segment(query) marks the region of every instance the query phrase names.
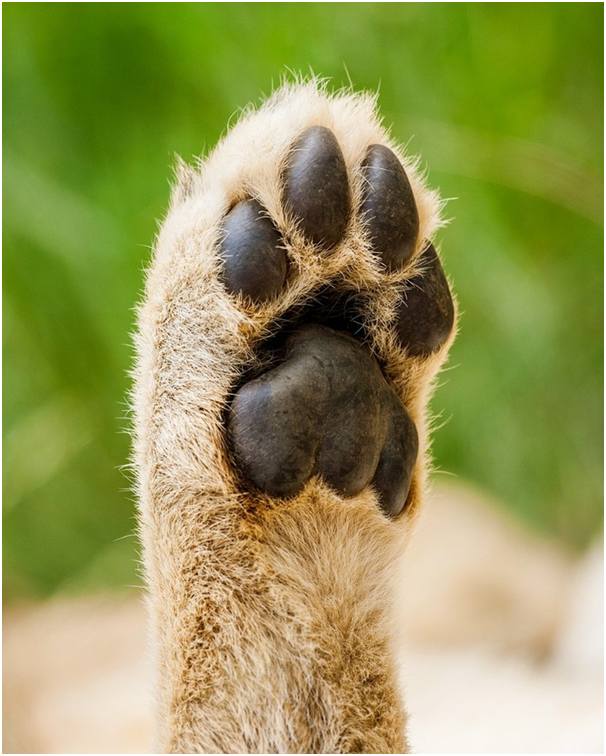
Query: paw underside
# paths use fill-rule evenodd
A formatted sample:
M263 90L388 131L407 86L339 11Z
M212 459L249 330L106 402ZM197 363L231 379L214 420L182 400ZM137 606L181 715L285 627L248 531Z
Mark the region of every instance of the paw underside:
M228 444L242 487L259 490L273 497L289 497L298 494L313 476L319 476L341 496L352 497L371 484L383 512L391 518L405 510L420 444L414 422L390 382L373 349L360 303L360 290L345 291L329 282L311 301L284 317L272 337L257 346L263 368L245 376L236 387L227 415ZM317 256L330 256L341 243L353 218L362 222L368 244L385 276L414 267L415 274L404 280L389 328L395 342L409 360L421 363L442 349L454 327L454 308L448 284L435 249L429 242L419 239L419 216L411 184L397 156L387 146L371 144L360 167L364 191L354 207L348 170L339 144L331 129L313 125L292 144L280 176L282 205ZM294 272L283 236L265 208L252 197L236 203L224 218L219 248L223 286L238 299L260 307L280 296ZM373 291L364 292L365 302L372 301Z

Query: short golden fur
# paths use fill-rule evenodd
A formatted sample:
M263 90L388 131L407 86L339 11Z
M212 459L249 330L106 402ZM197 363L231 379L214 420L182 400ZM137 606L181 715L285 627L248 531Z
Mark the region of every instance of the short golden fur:
M157 239L139 317L135 391L135 450L142 535L157 683L157 748L163 752L299 753L370 752L406 752L405 717L390 650L391 574L409 527L410 513L394 523L383 517L370 487L352 499L342 499L316 478L297 497L284 501L239 489L225 444L224 409L241 372L255 362L255 345L275 328L275 319L296 304L312 301L322 284L368 292L366 316L374 348L386 365L386 376L405 403L419 430L421 451L413 474L411 513L424 496L428 460L427 401L450 342L428 360L409 358L394 339L390 325L404 281L419 271L414 261L404 272L385 273L368 247L364 228L354 214L344 238L330 255L320 255L302 236L281 204L281 175L292 143L312 125L328 126L338 138L349 172L354 206L358 205L363 185L360 166L370 143L386 144L401 158L411 182L420 214L419 251L440 225L438 196L427 188L414 161L407 157L379 123L374 96L342 92L330 96L323 85L313 81L282 86L258 111L248 110L197 170L181 164L170 210ZM255 305L227 293L220 282L217 246L222 218L236 202L248 197L258 198L286 239L291 268L282 294L266 304Z

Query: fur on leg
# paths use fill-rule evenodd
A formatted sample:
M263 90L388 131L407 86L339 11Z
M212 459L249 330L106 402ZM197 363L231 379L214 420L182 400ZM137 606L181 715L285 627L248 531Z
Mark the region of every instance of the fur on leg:
M380 124L374 96L343 92L331 95L314 80L283 86L260 108L246 113L196 171L181 164L170 210L157 239L139 317L134 409L140 519L157 676L157 747L163 752L405 752L405 713L396 685L389 643L392 566L408 530L410 514L393 523L382 516L370 487L352 499L341 499L318 479L312 479L301 494L284 502L240 490L225 443L224 409L242 373L256 363L255 345L275 331L275 322L293 306L309 302L328 280L336 288L368 292L367 316L372 348L386 366L386 374L418 426L421 448L413 479L411 512L423 497L427 461L426 403L450 342L428 360L410 358L396 342L389 327L405 281L420 271L415 261L440 224L440 202L421 177L416 162L405 155ZM412 263L403 271L386 273L370 250L364 226L354 217L343 239L330 255L317 255L281 203L281 179L292 143L314 124L329 127L339 140L349 172L354 207L359 206L363 183L361 165L369 144L385 144L401 158L413 188L420 219L419 245ZM261 305L228 294L221 283L218 244L222 219L235 203L249 197L258 199L283 235L290 261L288 280L281 295Z

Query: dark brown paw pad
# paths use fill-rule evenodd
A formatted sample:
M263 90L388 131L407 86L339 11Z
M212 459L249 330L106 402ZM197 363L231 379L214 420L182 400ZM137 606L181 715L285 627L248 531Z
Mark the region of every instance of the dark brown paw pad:
M396 332L399 343L413 356L428 356L438 351L446 342L454 326L455 314L453 301L445 274L435 248L430 244L418 261L422 268L421 273L407 281L407 288L398 307L396 326Z
M315 324L307 324L290 336L286 343L286 357L280 365L246 384L237 392L231 407L228 424L231 444L237 467L255 487L272 496L287 497L298 494L312 476L318 475L338 493L346 497L355 496L371 483L375 489L382 509L390 518L397 516L405 508L418 451L418 439L416 429L406 410L393 390L386 382L377 363L364 346L349 336Z
M228 293L242 293L256 303L271 299L280 292L286 279L288 264L286 252L282 244L281 236L263 210L262 206L255 200L246 200L235 205L226 217L223 224L220 250L223 261L223 281Z
M323 249L329 249L336 245L343 237L349 220L351 209L350 189L346 165L341 149L335 136L329 129L321 126L315 126L306 130L295 144L290 155L284 177L283 203L296 219L305 237Z
M411 258L415 250L419 233L419 217L412 189L404 169L395 154L384 145L371 145L368 151L362 167L365 182L362 204L360 210L365 223L373 250L380 255L381 259L389 270L401 269Z

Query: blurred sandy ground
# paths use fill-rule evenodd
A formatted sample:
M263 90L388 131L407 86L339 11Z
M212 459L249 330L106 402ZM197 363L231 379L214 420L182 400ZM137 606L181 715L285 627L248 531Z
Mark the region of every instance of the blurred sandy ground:
M417 753L603 753L603 638L604 576L603 541L580 559L574 559L559 547L529 535L484 498L461 485L438 486L422 517L402 563L398 607L398 653L410 716L409 735ZM145 619L140 597L131 595L77 599L58 599L42 605L7 609L4 614L3 753L145 753L149 747L151 699L146 655Z

